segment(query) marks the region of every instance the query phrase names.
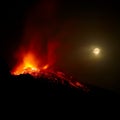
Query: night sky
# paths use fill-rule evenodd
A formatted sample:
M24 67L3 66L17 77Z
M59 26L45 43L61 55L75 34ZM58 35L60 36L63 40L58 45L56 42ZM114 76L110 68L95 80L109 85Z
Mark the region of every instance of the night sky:
M33 26L37 26L37 28L43 31L46 31L42 33L47 35L46 29L50 30L48 26L53 26L53 32L49 33L51 37L57 34L57 38L58 38L61 44L58 50L58 52L61 56L59 60L56 62L56 66L61 70L69 73L73 75L77 79L88 84L93 84L93 85L116 91L120 93L120 61L120 57L119 48L120 42L119 37L120 37L119 33L120 23L119 24L120 18L120 13L119 15L120 10L119 5L120 5L117 1L113 0L105 1L107 0L92 0L90 3L90 0L74 0L61 0L57 1L53 0L51 2L47 2L51 0L44 0L45 3L39 0L13 0L1 2L1 8L0 37L0 52L1 56L5 59L11 69L14 65L16 61L13 54L17 51L19 47L23 42L22 36L27 25L29 26L29 22L33 21ZM90 48L97 47L101 49L101 57L97 58L92 54ZM50 3L53 7L49 8L48 11L46 10ZM44 7L38 10L38 7L44 5ZM39 10L41 11L39 15Z

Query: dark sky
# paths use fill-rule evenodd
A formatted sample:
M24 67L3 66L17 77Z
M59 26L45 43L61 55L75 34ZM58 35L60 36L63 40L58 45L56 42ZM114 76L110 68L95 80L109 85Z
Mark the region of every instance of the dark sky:
M67 37L61 40L63 44L61 50L63 54L62 58L58 63L61 68L68 72L73 74L76 78L81 80L82 82L86 82L92 84L109 89L115 90L120 92L120 79L119 75L120 71L120 57L119 48L120 42L119 38L120 18L119 11L120 13L120 5L117 1L113 0L105 1L107 0L92 0L94 1L86 0L71 0L67 1L67 0L56 1L56 5L58 10L56 13L56 17L59 22L59 26L63 25L62 31L69 30ZM11 68L14 64L13 54L15 50L16 51L20 44L23 31L25 24L26 17L28 14L38 2L38 0L13 0L1 2L1 11L0 34L1 38L0 39L0 50L1 55L5 58ZM93 59L95 58L90 59L88 49L92 46L99 46L102 50L103 56L99 60ZM64 52L66 48L66 44L72 48L65 52Z

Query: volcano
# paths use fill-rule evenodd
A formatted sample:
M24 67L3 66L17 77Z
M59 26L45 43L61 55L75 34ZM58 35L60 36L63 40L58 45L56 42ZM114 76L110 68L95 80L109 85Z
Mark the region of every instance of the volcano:
M72 80L72 76L68 76L64 73L59 71L56 71L50 68L49 64L43 65L43 66L41 65L40 67L40 62L38 60L32 52L28 52L27 54L22 54L22 59L11 72L11 73L13 76L12 80L16 81L15 79L19 80L17 81L21 81L25 82L28 78L29 79L31 80L27 82L31 82L30 81L36 82L41 81L39 82L43 81L43 84L46 80L48 84L48 87L50 83L55 84L57 85L55 86L64 86L64 85L68 87L70 89L77 89L82 90L82 91L87 93L89 90L86 86L77 81L76 82L73 78Z
M39 99L44 96L51 97L70 97L70 98L72 97L77 98L75 97L82 99L94 96L95 97L101 96L104 98L110 96L116 96L116 94L110 91L105 90L101 88L95 87L91 85L84 84L80 82L79 82L72 77L62 72L58 71L51 70L48 66L44 66L42 69L37 67L37 71L36 69L29 68L23 69L23 71L21 73L17 74L12 74L9 72L7 66L2 64L2 66L4 67L4 71L1 73L0 84L2 92L1 96L2 95L8 96L7 95L16 97L16 95L20 97L20 96L25 97L32 97ZM3 69L2 67L2 71Z
M55 69L55 64L54 64L56 60L55 57L56 44L57 43L53 42L49 44L48 45L48 50L46 54L39 54L41 53L38 49L34 49L36 45L37 44L33 44L29 46L29 44L25 47L19 47L22 48L17 53L16 55L17 61L11 72L8 68L3 59L0 64L1 65L0 69L1 73L0 72L1 82L1 88L5 91L2 93L6 94L19 95L27 96L26 95L37 97L35 96L58 96L84 98L92 96L105 96L103 97L117 95L112 92L107 90L82 83L74 78L70 75L63 72L59 71L59 69Z
M11 60L13 66L11 66L12 70L9 70L6 66L2 60L0 66L0 76L2 92L5 95L9 93L10 95L12 94L15 96L20 94L26 96L28 95L33 97L34 96L71 96L71 97L76 96L80 96L81 98L87 96L107 96L112 94L112 93L103 89L89 85L79 82L83 80L75 80L71 75L67 75L65 72L61 72L59 69L63 64L67 65L66 63L74 58L73 52L76 48L74 50L74 45L72 41L75 41L77 33L81 33L77 31L78 24L76 26L76 20L71 18L63 20L59 17L58 13L62 13L58 11L57 1L45 1L38 3L25 12L25 17L23 21L23 27L21 32L22 34L17 37L21 40L19 42L16 37L15 39L16 43L18 41L18 47L14 44L12 45L16 47L13 52L12 57L15 57L13 61ZM70 68L74 70L73 66L78 64L71 65L72 62L69 63ZM69 56L72 56L69 60ZM64 69L67 67L63 67L63 71ZM76 70L77 73L77 69Z

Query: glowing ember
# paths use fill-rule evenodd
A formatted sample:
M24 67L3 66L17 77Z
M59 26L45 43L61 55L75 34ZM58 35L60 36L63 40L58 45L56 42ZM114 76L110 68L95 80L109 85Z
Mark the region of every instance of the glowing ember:
M49 66L50 65L45 65L43 68L43 70L46 70Z
M42 67L39 66L39 63L37 59L33 54L34 53L26 53L28 54L24 54L22 60L23 61L19 63L13 71L12 74L16 75L25 74L38 75L36 74L40 73L41 70L46 70L48 68L48 64Z

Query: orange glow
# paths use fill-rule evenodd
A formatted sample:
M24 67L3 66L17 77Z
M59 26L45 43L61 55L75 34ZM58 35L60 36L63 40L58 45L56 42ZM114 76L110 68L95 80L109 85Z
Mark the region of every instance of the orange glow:
M41 70L46 70L48 68L48 64L42 67L40 67L40 62L38 62L39 60L34 56L35 55L31 52L28 53L23 55L22 60L16 67L13 71L12 73L15 75L26 74L37 75L35 74L40 73Z
M67 82L73 87L77 88L81 88L86 91L89 91L85 86L78 82L73 81L71 78L70 76L70 78L65 75L64 73L59 71L59 72L48 69L50 66L49 64L43 65L40 64L41 60L41 59L38 58L40 57L36 57L34 52L30 51L32 52L28 52L26 53L22 52L22 54L18 54L19 56L19 58L21 62L20 61L12 72L13 75L28 74L32 75L34 77L38 77L38 78L42 76L40 75L44 75L44 77L50 80L53 80L54 82L58 81L62 83L62 84L66 84L64 83Z

